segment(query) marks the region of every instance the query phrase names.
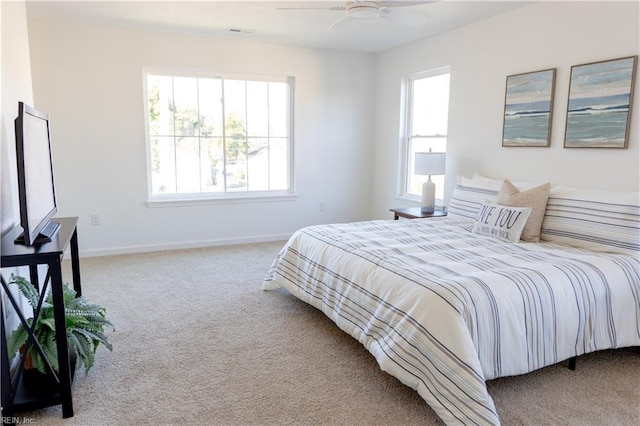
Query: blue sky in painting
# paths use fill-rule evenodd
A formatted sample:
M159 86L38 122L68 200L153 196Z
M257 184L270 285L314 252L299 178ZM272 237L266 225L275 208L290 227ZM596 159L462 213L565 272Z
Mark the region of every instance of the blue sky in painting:
M547 70L538 72L509 76L507 79L507 94L506 101L507 105L511 105L523 103L528 103L551 99L551 94L553 74L553 70Z
M629 94L631 77L632 76L634 57L598 63L572 67L570 90L570 98L574 99L579 98L603 97L624 94Z

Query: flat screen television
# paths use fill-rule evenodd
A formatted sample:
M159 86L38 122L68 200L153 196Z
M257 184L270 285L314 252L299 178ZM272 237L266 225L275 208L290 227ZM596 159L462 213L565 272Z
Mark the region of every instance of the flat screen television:
M14 241L18 244L23 244L29 246L37 245L50 241L59 228L59 224L51 220L57 211L57 206L52 161L49 116L19 101L19 112L15 122L16 148L18 182L20 211L20 223L24 232Z

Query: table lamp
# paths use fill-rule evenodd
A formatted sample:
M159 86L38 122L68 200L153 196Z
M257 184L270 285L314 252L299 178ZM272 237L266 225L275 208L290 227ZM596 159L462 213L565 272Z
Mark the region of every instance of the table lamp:
M435 185L431 180L431 175L443 175L445 172L445 153L434 153L430 151L428 152L419 152L415 154L415 174L420 175L428 175L429 177L427 181L423 183L422 189L421 206L421 212L426 213L433 213L435 210Z

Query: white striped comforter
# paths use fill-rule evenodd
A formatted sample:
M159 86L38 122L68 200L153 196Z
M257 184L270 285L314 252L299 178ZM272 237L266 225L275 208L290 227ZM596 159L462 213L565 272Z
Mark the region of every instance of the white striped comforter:
M264 290L283 287L300 299L320 309L342 329L360 341L376 358L381 368L416 390L447 424L499 424L499 418L484 380L525 373L586 353L604 349L640 345L640 259L636 256L590 252L552 243L508 243L471 233L471 223L444 217L424 220L380 221L314 226L299 230L293 235L275 260L263 283Z

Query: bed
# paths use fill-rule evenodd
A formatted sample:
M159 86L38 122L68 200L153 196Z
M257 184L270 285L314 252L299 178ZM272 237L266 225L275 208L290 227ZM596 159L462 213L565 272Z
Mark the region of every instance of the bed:
M285 288L293 295L319 309L369 350L383 369L417 391L446 424L500 424L499 416L486 386L486 380L525 373L593 351L640 345L640 205L637 193L610 193L558 187L548 189L542 212L538 207L538 242L511 241L477 230L479 213L503 196L503 186L477 178L460 180L452 196L447 217L418 220L384 220L312 226L298 230L283 247L266 276L262 289ZM536 207L510 206L514 209L532 209Z

